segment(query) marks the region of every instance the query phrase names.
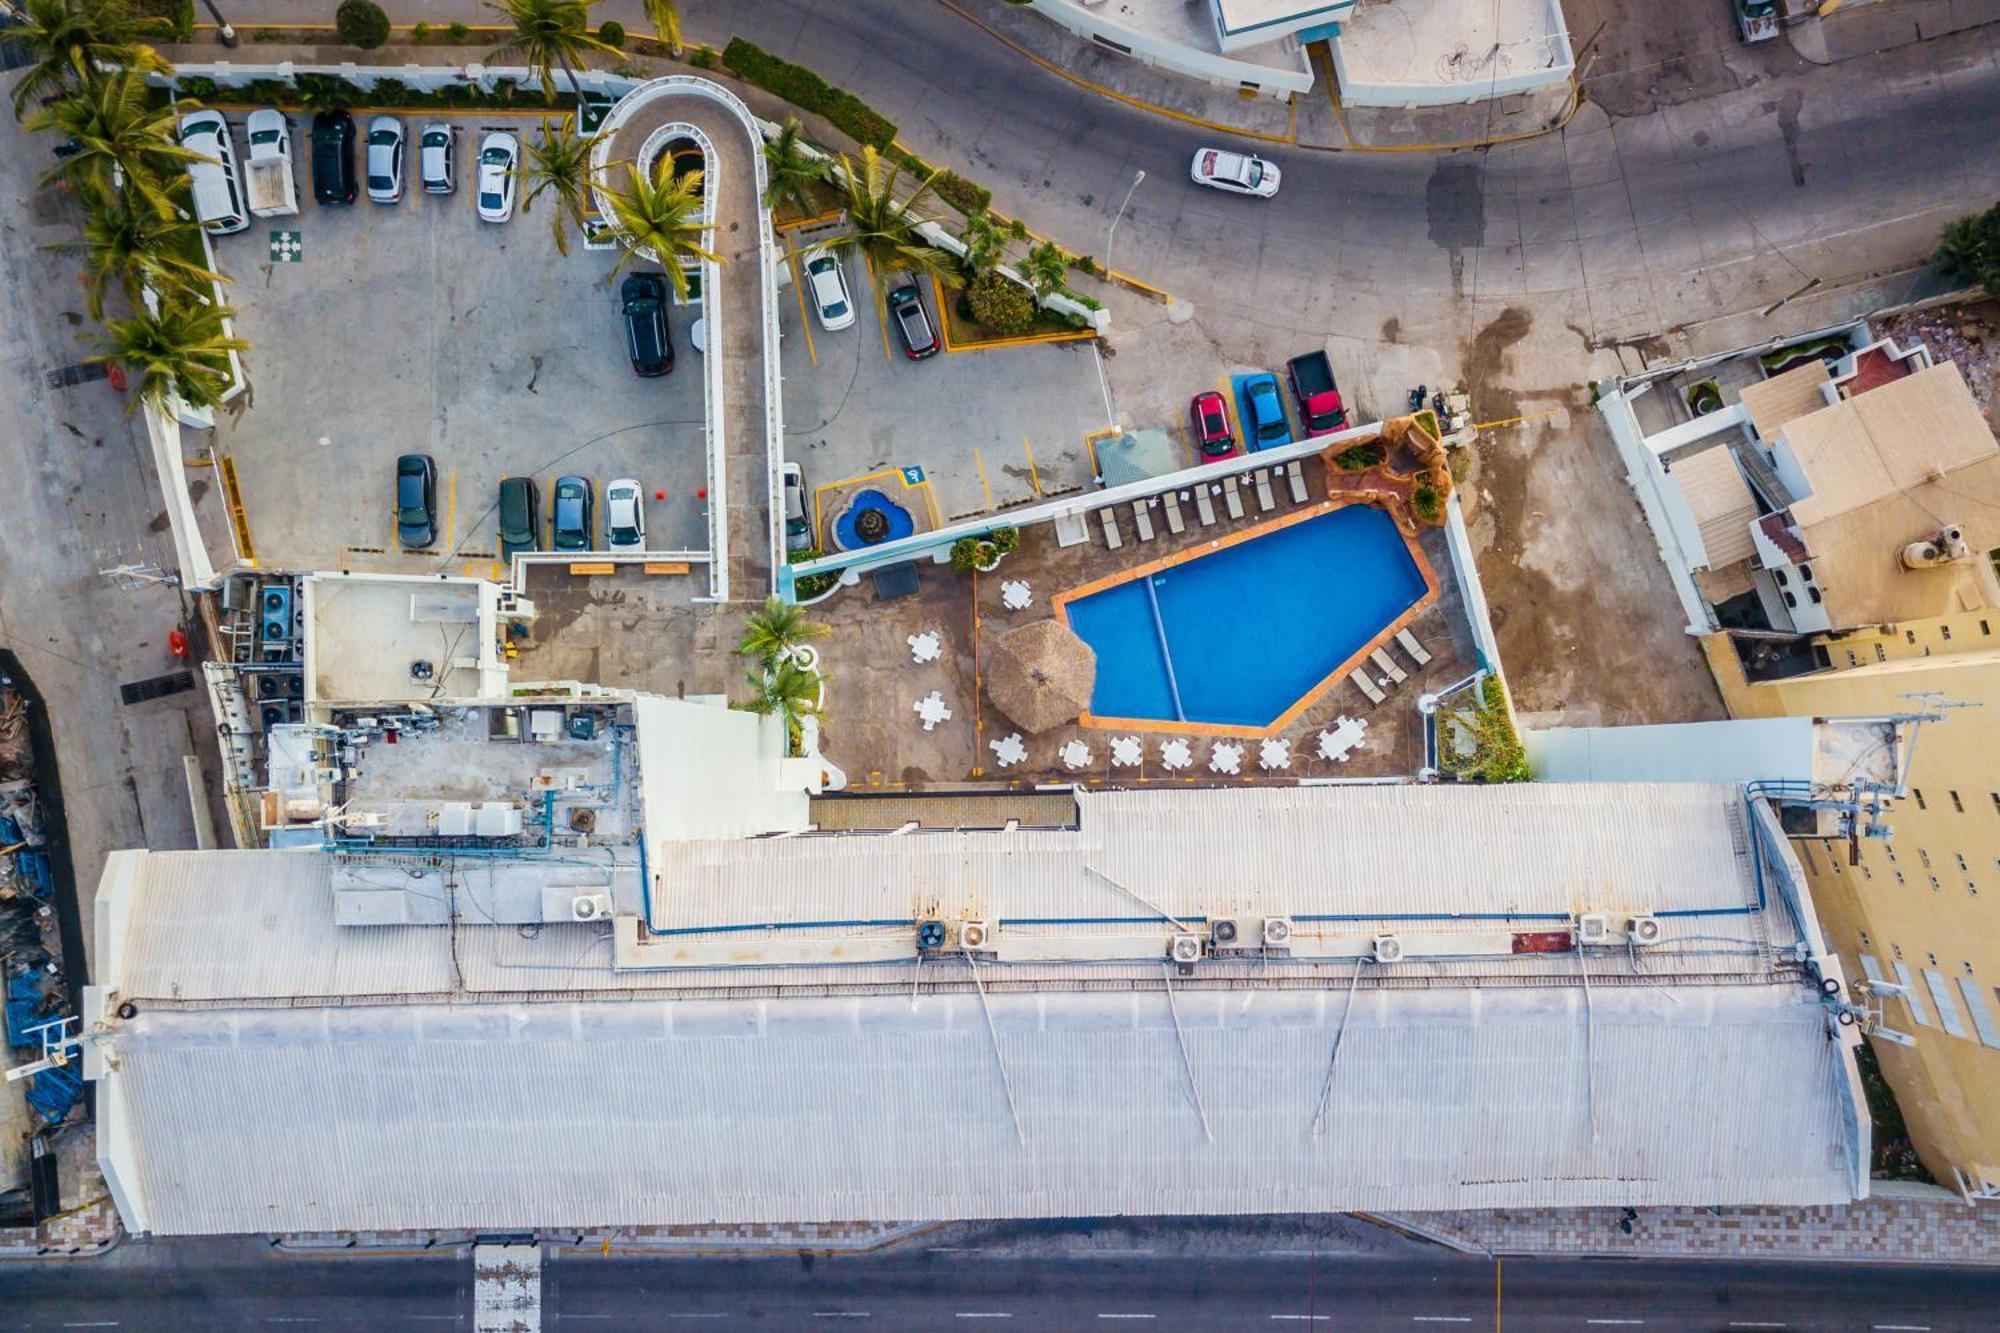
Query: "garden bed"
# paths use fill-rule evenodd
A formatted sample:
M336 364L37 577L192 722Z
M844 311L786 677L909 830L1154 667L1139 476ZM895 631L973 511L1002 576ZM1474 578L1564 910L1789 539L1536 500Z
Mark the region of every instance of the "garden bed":
M1079 339L1095 336L1089 329L1081 329L1068 317L1037 307L1027 327L1017 332L999 332L973 319L963 303L963 289L948 289L938 279L933 279L934 302L942 317L943 335L947 350L957 350L987 345L1002 345L1026 339L1050 338L1059 335L1067 335Z

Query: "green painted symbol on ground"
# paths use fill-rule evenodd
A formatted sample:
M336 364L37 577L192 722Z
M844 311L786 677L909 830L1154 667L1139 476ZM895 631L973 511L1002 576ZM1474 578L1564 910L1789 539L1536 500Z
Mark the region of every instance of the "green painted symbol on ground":
M302 261L303 251L301 233L297 231L279 230L272 230L269 235L269 250L271 263L294 263Z

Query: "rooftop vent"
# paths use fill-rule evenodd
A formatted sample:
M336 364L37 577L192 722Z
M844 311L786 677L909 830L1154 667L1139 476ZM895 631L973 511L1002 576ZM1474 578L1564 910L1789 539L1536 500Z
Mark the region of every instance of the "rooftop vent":
M1634 944L1644 946L1656 944L1663 938L1663 925L1658 919L1650 915L1634 915L1626 920L1625 929L1628 940Z
M1609 916L1603 913L1584 913L1576 918L1575 933L1580 944L1601 945L1610 943L1612 938L1611 924Z
M1202 957L1202 942L1198 936L1190 934L1175 934L1171 939L1168 952L1171 960L1184 966L1197 962Z
M1263 944L1266 949L1288 949L1292 933L1292 923L1289 917L1265 917L1262 923L1262 936Z
M1404 944L1397 935L1377 935L1372 939L1372 956L1376 963L1393 963L1402 961L1405 956Z
M1907 570L1923 570L1969 558L1970 550L1961 528L1955 524L1946 526L1936 533L1904 546L1900 561Z

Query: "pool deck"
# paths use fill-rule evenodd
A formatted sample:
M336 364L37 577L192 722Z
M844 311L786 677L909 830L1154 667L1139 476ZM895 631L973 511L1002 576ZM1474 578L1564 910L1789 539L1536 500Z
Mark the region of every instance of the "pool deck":
M1174 537L1156 516L1152 542L1133 538L1129 511L1122 515L1126 541L1118 551L1107 550L1094 520L1086 543L1060 548L1047 524L1023 530L1020 548L993 575L963 575L944 565L923 564L918 594L897 601L877 602L868 579L811 609L834 630L821 644L829 680L823 751L848 774L850 791L1087 784L1108 786L1217 785L1415 776L1423 762L1419 696L1467 677L1477 661L1443 533L1426 529L1413 544L1436 595L1401 619L1433 657L1419 669L1397 645L1387 650L1409 675L1377 706L1345 679L1337 679L1304 702L1276 733L1293 741L1290 768L1268 773L1258 769L1258 743L1232 734L1246 729L1155 723L1110 729L1077 723L1024 737L1028 759L1004 771L996 767L990 743L1019 729L983 699L979 660L1006 631L1055 614L1056 595L1119 579L1163 559L1190 559L1274 521L1323 511L1324 499L1293 505L1281 485L1278 509L1265 515L1249 504L1245 517L1204 528L1186 506L1187 531ZM1319 759L1317 734L1343 715L1368 721L1367 738L1343 764ZM1232 778L1209 770L1212 740L1243 745L1242 773ZM1113 768L1109 742L1122 734L1141 738L1145 760L1138 768ZM939 662L915 664L906 645L907 635L937 631L945 649ZM954 716L925 733L912 706L935 689ZM1178 737L1191 742L1194 767L1174 773L1161 764L1161 743ZM1002 606L1000 584L1014 579L1030 583L1033 601L1019 613ZM1073 739L1089 747L1092 761L1077 771L1065 767L1058 754ZM1310 494L1325 497L1325 479L1315 458L1304 465Z

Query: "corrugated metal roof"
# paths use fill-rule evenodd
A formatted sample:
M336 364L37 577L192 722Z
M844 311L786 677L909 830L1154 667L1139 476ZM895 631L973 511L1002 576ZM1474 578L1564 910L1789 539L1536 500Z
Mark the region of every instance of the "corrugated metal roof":
M1679 486L1700 531L1707 569L1720 569L1752 557L1755 549L1748 527L1758 516L1757 504L1729 446L1719 445L1674 462L1670 475Z
M1822 1204L1849 1199L1856 1140L1841 1051L1808 988L1361 992L1347 1020L1331 1085L1327 1060L1348 999L1344 992L1179 995L1179 1021L1214 1141L1208 1141L1162 995L997 994L990 1002L1025 1141L1016 1134L978 997L547 1005L144 1011L114 1036L118 1094L105 1100L113 1138L129 1133L133 1224L157 1233L1314 1211L1613 1204Z

